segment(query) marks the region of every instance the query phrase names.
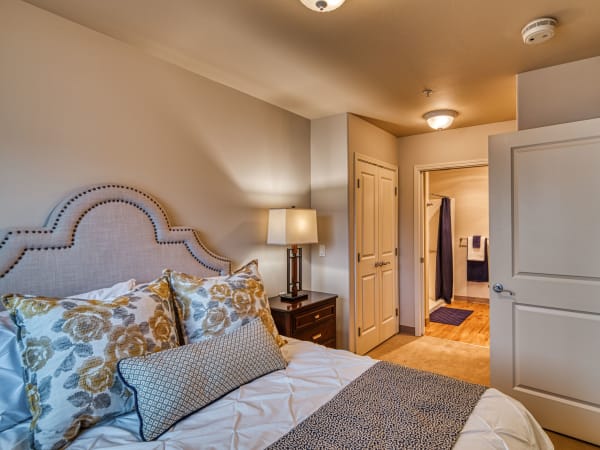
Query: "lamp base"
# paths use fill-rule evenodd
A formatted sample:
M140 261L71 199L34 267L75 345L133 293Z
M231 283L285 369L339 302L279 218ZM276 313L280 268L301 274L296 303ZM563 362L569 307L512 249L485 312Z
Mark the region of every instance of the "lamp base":
M302 291L298 291L298 293L295 297L292 293L288 293L280 294L279 298L280 297L281 301L286 302L294 302L308 298L308 293L306 293Z

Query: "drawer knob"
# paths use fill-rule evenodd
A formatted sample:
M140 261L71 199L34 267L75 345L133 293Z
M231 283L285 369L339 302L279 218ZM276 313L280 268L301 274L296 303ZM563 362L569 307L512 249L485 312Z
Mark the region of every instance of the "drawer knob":
M315 320L318 320L320 318L320 314L315 314L314 317Z
M315 341L322 337L322 335L323 334L319 333L317 334L313 336L312 335L312 340Z

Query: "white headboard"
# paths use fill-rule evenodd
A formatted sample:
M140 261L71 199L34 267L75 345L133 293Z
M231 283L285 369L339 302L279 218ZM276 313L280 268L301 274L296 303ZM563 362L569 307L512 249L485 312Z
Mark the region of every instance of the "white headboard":
M54 208L42 228L13 228L0 230L0 294L13 293L52 296L65 296L109 286L117 282L133 278L140 282L150 281L161 274L162 269L168 268L200 276L213 276L230 272L230 260L217 255L206 248L200 240L196 231L190 228L172 227L163 207L151 196L136 188L115 184L100 184L79 189L68 196Z

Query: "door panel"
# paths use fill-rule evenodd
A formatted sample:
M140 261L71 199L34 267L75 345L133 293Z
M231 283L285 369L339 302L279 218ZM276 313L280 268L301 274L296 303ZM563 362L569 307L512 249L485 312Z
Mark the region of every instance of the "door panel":
M361 188L359 190L361 198L360 200L362 207L362 215L360 216L361 224L361 246L360 250L361 258L366 259L376 257L377 249L377 236L376 238L377 228L376 214L377 208L377 199L376 174L362 171L360 177Z
M376 328L376 316L377 316L375 307L376 303L375 300L377 296L376 291L376 278L375 274L370 274L363 277L361 281L363 304L362 321L363 329L363 333Z
M598 203L600 192L600 118L571 124L565 124L491 137L489 157L490 177L490 256L491 284L500 283L514 294L490 292L491 384L522 401L544 427L600 445L600 396L598 388L600 377L600 359L597 347L600 337L600 240L596 237L600 214Z
M397 290L397 259L395 255L397 244L397 208L396 195L397 175L395 170L379 167L378 172L379 194L380 207L378 216L379 220L379 260L384 264L379 268L380 280L381 311L380 326L380 342L384 341L398 332L398 323L396 312L398 307Z
M393 257L396 246L396 237L397 233L394 220L396 208L395 203L396 203L395 190L396 183L395 178L395 172L388 169L379 168L379 197L380 201L379 220L379 227L380 233L379 246L380 258Z
M380 335L379 340L381 343L398 332L398 322L396 314L397 303L395 294L396 290L397 277L395 275L395 270L382 268L380 276L381 278L381 296L382 300L380 326Z
M358 353L363 354L379 344L379 328L377 318L379 314L377 270L375 264L377 260L377 233L378 229L376 211L377 211L378 191L376 185L376 167L359 161L355 166L356 177L360 186L355 185L356 243L356 251L360 258L356 264L356 324L359 330L358 332L356 349Z
M590 404L600 409L600 390L597 385L598 380L594 371L595 358L590 356L598 354L598 342L600 342L600 314L580 313L565 310L515 305L515 384L518 388L554 394L559 402L564 399ZM572 344L573 340L581 344L578 351L573 351ZM577 384L567 381L577 379ZM580 354L588 356L582 359Z
M600 164L600 138L591 138L567 143L524 146L515 150L513 158L515 191L514 196L515 220L515 272L519 273L555 277L588 277L600 282L600 239L595 238L600 220L600 208L594 206L598 201L597 197L600 192L600 178L597 171ZM578 236L588 238L574 239Z

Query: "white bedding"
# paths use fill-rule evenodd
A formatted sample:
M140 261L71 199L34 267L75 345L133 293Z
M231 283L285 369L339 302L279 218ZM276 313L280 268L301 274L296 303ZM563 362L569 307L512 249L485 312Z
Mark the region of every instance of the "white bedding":
M307 342L291 339L282 349L289 364L286 370L274 372L241 387L179 423L155 442L139 442L137 435L139 423L135 413L128 414L84 432L69 448L74 449L101 449L116 448L136 450L163 449L261 449L274 442L330 399L346 385L374 364L376 360L339 350L333 350ZM494 389L489 389L482 397L465 425L454 448L459 450L472 449L553 449L552 444L539 425L521 404ZM0 434L0 448L28 449L28 423L22 423Z

